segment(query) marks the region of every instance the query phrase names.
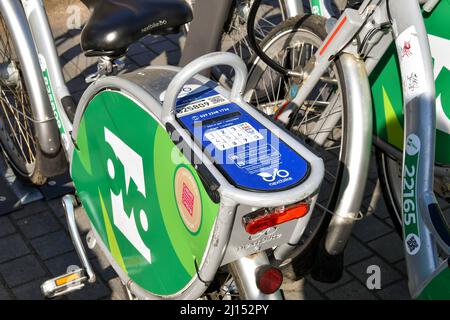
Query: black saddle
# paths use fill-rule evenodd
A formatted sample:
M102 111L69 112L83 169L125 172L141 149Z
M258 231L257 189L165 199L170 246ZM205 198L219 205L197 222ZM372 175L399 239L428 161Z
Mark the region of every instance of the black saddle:
M181 26L192 20L192 10L185 0L82 0L82 2L90 8L91 15L82 32L81 39L81 46L87 56L101 56L118 57L124 55L131 44L148 34L168 34L178 32Z

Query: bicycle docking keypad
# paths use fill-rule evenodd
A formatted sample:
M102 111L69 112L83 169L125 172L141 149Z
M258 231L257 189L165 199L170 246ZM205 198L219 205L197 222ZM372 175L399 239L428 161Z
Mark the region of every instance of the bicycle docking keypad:
M236 103L231 102L214 90L205 85L201 86L191 86L184 87L183 92L177 102L177 119L212 160L223 175L235 186L246 190L267 192L284 190L297 186L308 176L309 168L308 162L285 143L272 131L261 124L256 117L251 115Z

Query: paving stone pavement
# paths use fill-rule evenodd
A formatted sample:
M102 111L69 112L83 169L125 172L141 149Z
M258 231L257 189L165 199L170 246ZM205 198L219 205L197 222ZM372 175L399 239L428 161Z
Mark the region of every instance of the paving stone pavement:
M30 204L20 210L0 218L0 299L43 299L39 288L42 282L51 277L64 273L69 265L80 264L71 242L64 218L64 214L59 198L47 202L41 201ZM345 270L343 278L336 284L326 284L315 281L309 277L297 283L289 283L285 285L288 298L323 299L408 299L406 273L401 241L395 231L383 201L381 198L371 210L371 214L363 220L358 221L345 254ZM65 77L70 90L78 101L87 86L84 80L86 76L94 71L96 59L84 57L79 46L80 29L68 30L64 26L70 12L65 9L70 5L78 5L84 20L89 13L76 1L52 1L45 2L51 7L50 18ZM126 70L130 71L149 64L176 64L180 56L180 49L183 45L184 37L180 34L166 36L146 37L131 47L126 57ZM98 278L97 282L81 291L69 295L61 299L118 299L126 297L119 280L103 256L98 252L89 252ZM381 269L381 290L369 290L366 285L368 276L367 269L371 265L378 265ZM367 207L377 181L376 168L371 169L364 202ZM88 224L82 210L77 210L77 220L84 235L88 229Z

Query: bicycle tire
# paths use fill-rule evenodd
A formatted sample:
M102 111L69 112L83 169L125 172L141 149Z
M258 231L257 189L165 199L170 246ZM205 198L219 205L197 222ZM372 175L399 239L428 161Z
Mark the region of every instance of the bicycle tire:
M401 238L402 234L401 211L401 202L399 198L394 194L398 193L393 189L399 185L394 182L394 174L393 170L398 169L397 171L398 177L401 182L401 164L398 168L394 168L392 164L397 161L388 155L377 148L375 152L376 158L376 162L379 179L384 201L389 214L397 233Z

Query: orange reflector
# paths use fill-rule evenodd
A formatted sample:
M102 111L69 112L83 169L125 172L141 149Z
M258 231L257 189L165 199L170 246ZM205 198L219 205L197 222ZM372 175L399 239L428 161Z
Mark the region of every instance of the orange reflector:
M55 282L57 286L61 286L73 281L80 279L80 275L78 273L74 273L57 279L56 280Z
M256 275L256 282L258 288L262 293L267 294L271 294L277 291L281 286L283 281L283 277L282 272L278 269L269 265L265 265L267 266L262 266L257 270Z
M261 231L280 224L303 217L307 214L309 210L309 206L308 202L301 202L294 205L287 207L283 207L275 208L271 210L264 208L256 211L247 215L243 217L244 226L247 233L251 234L255 234Z

